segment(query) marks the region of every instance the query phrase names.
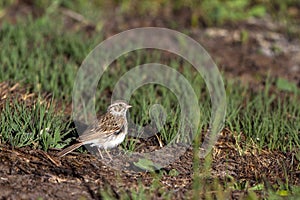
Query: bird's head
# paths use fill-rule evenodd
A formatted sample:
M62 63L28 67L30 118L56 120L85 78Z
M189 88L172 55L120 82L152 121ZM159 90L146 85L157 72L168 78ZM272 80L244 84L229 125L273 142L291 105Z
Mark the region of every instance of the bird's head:
M127 103L124 101L119 100L114 102L108 107L107 112L111 113L113 115L121 116L125 116L128 109L132 107L132 106Z

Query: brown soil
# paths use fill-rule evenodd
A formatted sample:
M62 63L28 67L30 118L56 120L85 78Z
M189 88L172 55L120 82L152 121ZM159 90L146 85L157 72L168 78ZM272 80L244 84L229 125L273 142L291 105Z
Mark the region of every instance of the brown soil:
M28 147L14 149L10 146L1 144L0 149L0 199L36 199L40 197L47 199L78 199L82 197L89 199L101 199L101 192L105 191L117 198L137 190L140 183L150 190L150 186L158 172L153 174L148 172L133 173L113 170L100 160L91 155L74 153L60 159L55 156L56 150L51 150L47 153L40 150L35 150ZM191 28L191 36L202 44L212 56L226 76L237 78L243 83L248 83L263 87L264 80L268 73L273 77L284 77L300 86L300 48L296 40L287 39L281 27L268 19L254 20L233 25L227 25L222 28ZM266 183L272 190L272 184L288 179L290 184L300 185L299 161L296 157L294 152L285 153L265 150L258 151L256 147L244 147L243 139L240 145L241 149L237 148L234 134L225 129L210 156L212 164L211 170L203 172L201 176L205 181L210 182L215 179L225 182L230 182L229 177L233 177L237 182L248 182L250 186L261 183ZM193 150L189 149L179 160L162 170L162 174L158 188L167 188L172 195L172 199L180 199L193 196L191 192L193 175ZM106 36L131 28L143 26L159 26L170 27L170 20L177 21L182 30L189 27L188 19L190 14L182 12L168 16L149 18L145 17L141 18L127 16L123 18L119 16L114 18L107 16L110 20L105 23L104 28ZM33 103L36 95L16 85L0 83L0 110L9 93L14 98ZM229 194L232 199L241 199L246 192L234 190ZM25 7L17 7L22 15L31 12L31 7L25 3ZM161 199L162 191L157 189L153 194L153 199ZM13 23L15 19L15 13L9 10L10 18ZM246 30L248 37L244 42L240 37ZM172 176L169 172L174 168L180 174ZM93 32L93 24L89 24L89 31ZM200 160L202 166L205 160ZM276 47L278 51L274 50L274 45ZM68 27L72 27L70 22ZM68 19L69 22L74 19Z
M126 194L130 195L130 191L136 190L141 182L148 190L158 174L146 172L134 173L126 171L117 171L113 169L106 163L89 154L72 153L67 156L60 159L55 156L57 150L52 150L47 153L40 150L34 150L28 147L11 149L8 145L0 145L0 152L1 158L0 173L1 192L0 197L8 197L12 199L34 199L41 197L48 199L78 199L82 197L89 199L101 199L101 192L108 191L117 198ZM207 182L217 178L230 184L229 176L240 182L248 182L250 186L265 182L271 185L284 180L288 178L290 184L300 185L300 172L297 168L299 163L293 152L287 153L264 151L258 152L256 148L252 147L242 153L236 148L234 136L226 130L222 134L211 155L212 165L211 169L202 172L200 176ZM159 184L159 188L167 189L172 195L172 199L179 199L193 195L190 191L192 187L193 175L193 152L190 148L181 158L161 171L162 175ZM245 191L232 191L231 198L240 198L247 193ZM157 190L154 194L153 198L157 198L161 195L161 191ZM176 170L177 174L173 176L169 171ZM200 160L200 166L204 165L204 160Z

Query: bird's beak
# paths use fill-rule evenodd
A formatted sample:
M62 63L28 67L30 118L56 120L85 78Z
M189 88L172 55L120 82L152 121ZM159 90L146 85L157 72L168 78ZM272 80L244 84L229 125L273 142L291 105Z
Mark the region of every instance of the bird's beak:
M127 108L131 108L132 106L131 105L127 105Z

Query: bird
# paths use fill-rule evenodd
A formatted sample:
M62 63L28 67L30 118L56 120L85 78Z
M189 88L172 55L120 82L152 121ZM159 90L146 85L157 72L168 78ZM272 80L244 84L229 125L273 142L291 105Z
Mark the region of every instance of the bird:
M107 112L101 116L90 125L88 127L76 140L78 142L64 149L56 155L59 157L62 157L71 152L84 145L88 144L93 147L97 147L99 154L103 160L102 152L101 154L101 149L104 149L106 153L112 161L112 158L107 150L113 148L117 146L124 141L125 137L128 132L128 125L126 115L128 109L133 107L126 102L122 100L118 100L113 102L109 107L108 105Z

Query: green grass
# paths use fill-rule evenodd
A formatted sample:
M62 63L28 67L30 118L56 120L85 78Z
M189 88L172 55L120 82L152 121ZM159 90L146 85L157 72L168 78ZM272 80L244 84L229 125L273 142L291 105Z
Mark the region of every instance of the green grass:
M7 143L12 146L19 147L30 146L35 149L37 148L42 149L46 151L50 148L61 148L65 146L65 141L63 141L63 137L64 137L73 130L70 125L70 122L67 121L62 114L59 114L54 111L53 106L39 100L31 107L27 106L25 103L14 101L10 104L8 100L4 108L1 112L0 117L1 117L0 136L0 143ZM71 139L67 139L68 142Z
M226 125L232 131L234 131L240 134L245 134L248 141L253 140L261 148L285 151L297 150L300 146L299 132L300 128L299 118L300 114L300 109L298 105L299 99L299 91L291 94L283 93L279 91L273 92L270 91L270 85L276 81L268 79L266 82L265 88L256 92L251 92L251 90L246 87L241 87L236 84L231 85L230 82L227 88L228 92L228 111Z
M114 10L115 6L119 8L117 14L128 15L135 13L139 15L149 15L153 16L158 14L162 11L167 13L171 11L179 11L183 8L188 10L190 14L189 23L195 27L202 23L203 23L209 26L220 25L229 22L234 22L244 20L253 17L262 17L269 14L278 20L287 25L288 31L294 34L299 32L298 31L294 32L294 26L298 24L297 17L288 9L296 7L299 5L297 0L288 0L284 1L278 0L267 0L263 1L251 0L237 0L233 1L215 0L204 0L199 2L195 0L187 1L177 0L173 1L169 0L155 0L150 2L145 0L135 1L126 0L122 1L116 0L109 2L102 0L85 1L81 0L70 1L66 0L58 0L54 1L46 0L33 0L28 3L47 13L51 13L56 11L58 7L66 8L81 14L89 21L93 21L96 25L98 30L102 29L103 23L101 20L101 14L96 10ZM8 6L19 3L17 0L3 0L0 4L0 16ZM170 23L174 26L178 26L175 21Z
M11 79L31 84L35 92L48 91L54 94L55 98L68 98L65 100L70 100L76 72L84 58L88 53L97 43L95 42L98 38L89 39L81 33L76 33L64 31L62 24L56 22L55 18L51 20L47 17L43 17L36 20L30 19L20 22L13 26L7 23L2 24L0 32L1 50L0 56L1 64L1 69L0 80L2 81Z
M56 31L63 26L54 22L45 17L37 20L29 19L28 24L20 22L13 26L9 24L3 24L0 32L1 50L0 55L1 67L0 81L9 80L20 81L31 85L34 91L39 92L44 91L51 92L56 99L62 99L66 102L70 102L76 73L82 61L99 39L99 37L86 40L84 34ZM267 80L264 89L249 93L247 86L240 86L225 78L228 103L226 126L232 131L246 135L250 139L256 142L260 148L276 149L286 151L299 148L299 107L297 103L299 99L299 94L297 90L287 92L283 91L270 91L271 84L278 87L278 80ZM117 59L99 81L99 89L96 94L97 98L96 110L103 112L108 104L109 95L103 95L112 90L121 76L134 66L149 62L162 62L181 72L190 83L197 94L201 94L198 100L202 111L206 115L202 115L200 127L207 126L210 114L210 100L203 79L189 64L174 57L163 61L158 51L138 51L129 55L124 55ZM152 121L148 113L150 106L156 103L161 104L165 109L167 114L166 124L162 127L160 136L166 145L174 139L179 127L180 109L176 107L177 100L170 90L161 86L152 84L140 88L133 93L131 103L133 107L130 113L132 120L142 126ZM284 98L277 97L283 93Z

